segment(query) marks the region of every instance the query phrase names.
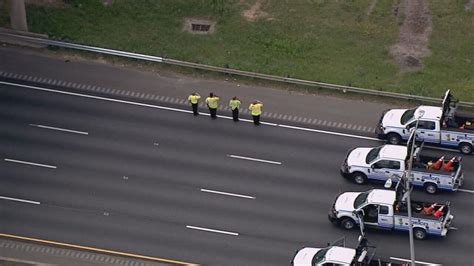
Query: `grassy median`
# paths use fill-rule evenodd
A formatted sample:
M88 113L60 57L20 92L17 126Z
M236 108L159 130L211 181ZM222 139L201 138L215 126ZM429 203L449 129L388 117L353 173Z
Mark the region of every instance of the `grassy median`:
M474 101L474 10L466 9L463 1L428 1L433 23L433 29L429 42L430 56L421 59L423 67L415 71L403 71L394 62L388 50L398 39L401 17L394 14L395 8L402 0L361 0L354 1L326 0L165 0L115 0L107 6L96 0L71 0L66 4L47 6L30 5L27 9L29 26L33 32L48 33L52 37L82 43L160 56L218 66L229 66L237 69L359 87L439 97L446 87L452 88L457 96L466 101ZM204 18L216 21L216 32L211 35L192 34L183 31L184 18ZM258 1L260 6L254 7Z

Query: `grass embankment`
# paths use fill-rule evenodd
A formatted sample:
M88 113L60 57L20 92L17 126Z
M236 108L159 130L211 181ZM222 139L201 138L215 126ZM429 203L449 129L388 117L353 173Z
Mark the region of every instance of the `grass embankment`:
M374 89L440 97L446 87L453 88L455 94L465 101L474 101L474 57L473 52L474 34L471 29L474 22L474 10L465 10L463 1L429 1L434 25L430 42L431 56L422 60L425 68L416 72L401 73L391 59L388 50L397 40L400 20L394 15L393 8L398 1L378 1L371 13L366 15L372 0L344 1L314 0L310 1L288 1L270 0L264 1L261 10L268 14L255 21L248 21L242 15L242 11L248 9L256 1L224 0L167 0L163 1L149 0L134 1L130 0L115 0L112 5L105 6L95 0L81 0L61 7L29 6L27 10L30 29L35 32L47 33L52 37L100 46L155 55L167 56L171 58L219 66L228 65L233 68L264 73ZM214 35L196 35L183 32L184 17L202 17L217 20L217 29Z

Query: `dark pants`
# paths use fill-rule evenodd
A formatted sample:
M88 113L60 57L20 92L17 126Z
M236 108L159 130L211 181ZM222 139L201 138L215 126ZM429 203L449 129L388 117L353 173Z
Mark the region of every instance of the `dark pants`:
M193 113L195 116L199 115L198 108L198 104L196 103L197 104L192 104L192 107Z
M217 114L217 108L209 108L211 118L216 119L217 117L216 112Z
M239 122L239 112L238 108L236 108L232 110L233 121L237 122L238 120Z
M253 121L255 125L259 125L260 123L260 115L256 115L258 116L251 116L253 117Z

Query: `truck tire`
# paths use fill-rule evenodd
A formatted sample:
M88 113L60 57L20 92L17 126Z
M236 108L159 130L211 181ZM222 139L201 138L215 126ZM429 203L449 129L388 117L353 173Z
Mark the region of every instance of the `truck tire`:
M367 180L367 176L363 173L359 172L355 172L352 174L352 178L355 183L360 185L365 184Z
M421 240L425 239L427 234L425 229L420 228L413 228L413 234L415 238Z
M431 194L436 194L438 189L437 185L433 183L427 183L424 185L424 189L426 193Z
M468 143L462 143L459 145L459 149L461 153L468 155L472 153L472 145Z
M346 230L350 230L354 228L355 227L355 223L353 219L349 218L345 218L343 219L342 219L340 224L342 228Z
M402 140L400 135L396 133L389 133L387 136L387 141L388 143L393 145L397 145L401 143L401 139Z

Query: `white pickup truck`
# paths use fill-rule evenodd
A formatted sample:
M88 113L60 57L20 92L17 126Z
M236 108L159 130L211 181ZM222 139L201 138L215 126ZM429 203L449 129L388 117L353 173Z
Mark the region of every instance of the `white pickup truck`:
M409 231L409 220L405 201L399 200L395 191L389 190L374 189L364 192L346 192L337 196L328 214L329 220L333 223L339 225L343 228L348 230L352 229L359 224L359 216L365 226L388 230L405 231ZM425 239L427 235L440 236L446 236L451 223L452 223L454 216L450 214L450 207L449 202L442 204L415 201L411 201L413 233L416 239Z
M381 181L385 182L389 177L394 183L398 183L398 177L402 177L408 165L410 158L408 152L411 148L412 143L409 141L408 147L388 144L378 147L361 147L353 149L349 151L341 166L340 171L341 175L352 180L358 184L365 184L368 180ZM464 179L464 175L462 169L461 157L447 158L443 159L421 154L422 146L415 149L411 175L411 183L414 187L423 188L428 194L435 194L438 190L451 191L457 191L461 186ZM439 164L439 169L435 168L436 164Z
M474 137L474 114L461 114L457 113L457 102L448 90L445 94L442 105L442 107L428 106L422 106L412 109L394 109L388 110L383 113L376 130L377 137L380 139L386 139L388 143L395 145L407 140L409 137L411 129L415 127L418 114L423 114L419 120L418 129L416 130L417 140L430 144L444 146L452 148L457 148L464 154L471 154L473 149Z
M345 241L340 244L333 244L325 248L321 248L305 247L297 251L291 263L294 266L336 266L334 265L343 266L401 266L405 264L401 263L392 260L383 258L374 258L375 252L375 247L369 245L367 239L364 237L360 236L358 245L355 249L345 247Z

